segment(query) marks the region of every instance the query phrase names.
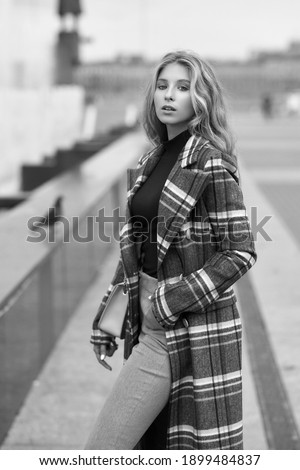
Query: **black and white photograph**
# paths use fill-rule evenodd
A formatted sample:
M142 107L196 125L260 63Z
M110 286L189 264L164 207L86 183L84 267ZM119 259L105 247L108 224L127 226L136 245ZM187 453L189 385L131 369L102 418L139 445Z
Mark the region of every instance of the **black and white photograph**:
M296 465L296 450L300 450L300 211L300 1L289 0L0 0L0 462L6 470L17 468L34 454L15 451L40 451L29 467L33 469L46 465L101 465L105 454L110 466L139 464L178 469L189 466L274 468L276 461L286 466Z

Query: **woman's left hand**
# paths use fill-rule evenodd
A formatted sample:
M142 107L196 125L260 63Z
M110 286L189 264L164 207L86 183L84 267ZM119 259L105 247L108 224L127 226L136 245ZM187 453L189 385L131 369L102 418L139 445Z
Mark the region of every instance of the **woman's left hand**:
M111 371L112 369L110 365L105 361L106 356L111 357L118 348L118 345L114 342L116 341L111 341L107 344L94 344L93 350L94 350L96 356L99 363L107 369Z

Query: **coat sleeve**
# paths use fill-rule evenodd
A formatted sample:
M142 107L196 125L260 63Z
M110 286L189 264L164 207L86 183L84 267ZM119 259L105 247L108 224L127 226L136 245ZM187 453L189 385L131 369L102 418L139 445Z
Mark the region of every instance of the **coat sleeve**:
M231 165L223 159L221 154L215 154L208 159L203 170L209 172L211 177L210 182L202 195L208 215L208 219L213 231L213 241L216 245L216 252L207 260L202 268L193 272L174 284L166 284L159 287L155 292L153 298L153 312L158 322L165 327L172 327L177 321L180 315L185 312L194 313L205 313L205 309L222 296L224 292L228 289L253 266L256 260L256 255L253 238L245 208L238 178Z
M109 335L98 328L98 323L107 301L109 297L112 290L113 286L124 279L123 265L120 257L115 273L111 282L100 304L95 317L93 321L92 329L92 333L91 337L90 342L95 345L105 344L108 345L112 340L115 341L115 338Z

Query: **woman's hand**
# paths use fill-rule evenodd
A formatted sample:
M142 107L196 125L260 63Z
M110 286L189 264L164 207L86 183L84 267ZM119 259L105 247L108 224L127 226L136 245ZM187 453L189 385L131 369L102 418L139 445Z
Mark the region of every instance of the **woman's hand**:
M111 357L118 348L118 346L113 338L112 338L110 342L103 344L94 344L94 345L93 349L96 355L98 362L107 369L111 371L112 369L110 365L105 361L106 356Z

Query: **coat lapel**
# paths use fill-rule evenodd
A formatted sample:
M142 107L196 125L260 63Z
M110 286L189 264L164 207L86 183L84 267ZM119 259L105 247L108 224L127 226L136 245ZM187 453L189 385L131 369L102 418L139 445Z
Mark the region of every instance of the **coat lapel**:
M165 255L170 245L199 198L209 181L210 175L200 170L196 172L181 167L180 162L177 162L167 180L160 199L158 215L157 246L158 252L158 270L163 260Z
M137 191L145 182L151 173L158 161L163 146L159 145L150 152L143 156L135 170L131 168L127 169L127 196L126 217L126 221L120 233L120 245L122 253L123 262L126 272L128 278L135 277L138 270L138 263L136 247L133 238L133 227L131 217L131 202L133 197Z
M180 154L176 163L172 169L165 184L160 198L158 214L159 220L157 234L158 266L158 270L162 263L168 249L174 238L180 229L188 215L195 205L210 180L210 175L201 170L194 170L187 168L197 160L199 152L209 141L192 136L187 142Z
M128 189L127 197L128 205L130 208L132 199L135 194L142 184L144 184L156 165L160 157L163 146L159 145L143 158L140 163L135 169L131 169L131 168L127 170L127 191Z

